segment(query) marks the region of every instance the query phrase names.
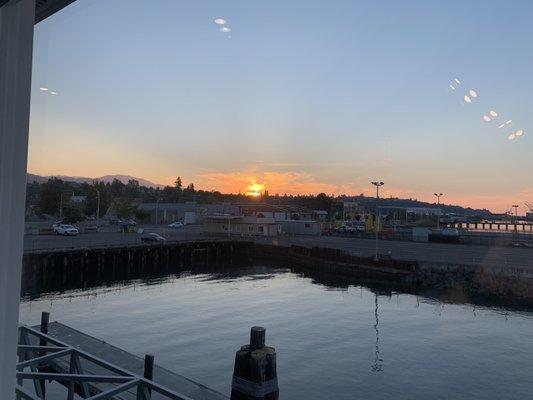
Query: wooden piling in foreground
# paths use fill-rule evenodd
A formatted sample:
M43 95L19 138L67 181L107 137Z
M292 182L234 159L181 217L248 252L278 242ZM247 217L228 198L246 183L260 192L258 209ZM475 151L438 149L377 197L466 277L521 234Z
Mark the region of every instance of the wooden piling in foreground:
M42 312L41 318L40 331L43 333L48 334L49 320L50 315L49 312Z
M48 334L49 326L49 321L50 313L48 312L42 312L41 317L40 331L45 334ZM46 390L46 381L44 380L40 380L39 383L43 396L45 396ZM45 346L47 345L47 341L45 339L41 338L39 342L40 347L41 346ZM40 352L38 356L44 356L45 354L44 352ZM38 370L40 366L41 365L38 365Z
M231 400L253 400L257 399L268 400L277 400L279 396L279 392L277 379L276 358L276 352L274 348L265 346L265 328L261 327L252 327L250 335L250 344L241 347L236 353L231 395Z
M144 375L143 373L144 378L152 381L153 379L154 363L154 355L148 354L146 354L144 360ZM151 389L147 388L146 391L147 394L145 395L143 400L150 400L151 396ZM141 397L140 397L138 392L138 398L143 398Z

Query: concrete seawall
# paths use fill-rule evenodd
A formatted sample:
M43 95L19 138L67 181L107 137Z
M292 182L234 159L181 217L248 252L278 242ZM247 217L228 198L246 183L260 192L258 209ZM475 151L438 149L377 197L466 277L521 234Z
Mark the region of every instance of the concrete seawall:
M230 266L234 263L240 262L251 254L252 242L216 240L209 241L195 241L166 244L150 244L103 248L99 249L71 249L44 251L37 253L24 254L21 291L22 295L31 297L35 293L73 288L80 288L93 286L100 283L167 275L176 271L196 265L215 265L222 264Z
M412 292L427 288L460 292L469 298L476 296L483 296L514 305L533 307L533 273L525 269L504 267L499 268L436 262L402 261L390 259L376 262L371 259L352 255L342 250L323 247L285 246L257 243L239 240L206 240L202 241L187 241L163 244L125 246L101 249L80 249L47 251L25 255L23 264L22 295L28 298L41 292L88 287L107 282L163 276L200 266L211 266L214 271L245 265L252 266L254 260L281 263L315 273L325 274L340 279L357 279L365 282L388 283Z
M467 265L433 262L383 260L375 263L371 258L363 258L354 256L340 250L317 247L310 248L297 246L288 247L256 244L254 250L256 257L272 259L292 263L310 271L326 273L332 276L363 279L363 280L396 283L407 289L416 290L426 288L459 291L468 297L486 297L501 303L526 307L533 307L533 273L526 269L505 267L497 268L486 268L481 265Z

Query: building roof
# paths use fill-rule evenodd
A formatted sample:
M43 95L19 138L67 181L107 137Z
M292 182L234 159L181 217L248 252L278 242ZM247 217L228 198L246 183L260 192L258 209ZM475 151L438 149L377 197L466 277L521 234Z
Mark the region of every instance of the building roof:
M158 209L158 210L177 211L179 212L194 211L196 210L196 204L192 203L141 203L137 208L148 211Z
M314 210L314 213L317 215L327 215L328 213L327 211L323 210Z
M264 203L256 203L250 204L246 203L237 205L245 212L274 212L303 213L307 213L312 214L313 210L302 206L296 205L275 205Z
M278 224L274 218L262 217L261 218L248 216L244 216L224 215L219 214L217 215L208 215L203 218L213 221L218 221L222 222L230 220L240 223L253 224Z

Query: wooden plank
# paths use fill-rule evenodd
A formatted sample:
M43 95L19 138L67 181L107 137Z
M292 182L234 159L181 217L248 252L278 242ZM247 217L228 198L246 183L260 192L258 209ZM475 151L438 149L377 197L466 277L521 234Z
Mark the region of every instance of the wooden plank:
M70 345L142 377L144 373L145 360L96 338L57 322L51 322L49 326L49 335ZM154 364L153 373L153 381L171 390L187 396L195 400L217 400L228 399L224 395L196 382ZM103 367L80 358L81 366L85 374L108 375L109 371ZM60 359L52 361L51 368L55 370L68 373L69 369L69 359ZM91 392L97 392L115 387L117 385L102 383L89 383ZM136 389L131 389L124 393L116 396L117 399L126 400L136 400Z

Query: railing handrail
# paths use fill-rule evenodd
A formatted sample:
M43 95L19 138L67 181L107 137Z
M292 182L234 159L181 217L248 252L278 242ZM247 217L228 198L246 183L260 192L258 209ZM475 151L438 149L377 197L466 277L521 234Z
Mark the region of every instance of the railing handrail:
M74 390L73 384L78 383L83 386L89 382L120 383L120 385L104 390L94 396L90 396L85 387L81 398L95 400L106 400L133 387L137 387L138 394L142 400L150 400L150 391L156 392L172 400L194 400L189 397L111 363L40 331L22 324L19 328L21 340L18 350L22 354L21 359L17 365L17 376L18 383L16 387L17 398L33 400L42 400L38 394L34 395L22 386L22 380L33 379L37 394L40 383L50 380L69 382L69 393ZM70 363L74 362L76 367L70 364L68 373L39 372L38 365L70 354ZM81 369L80 358L100 366L117 375L98 375L84 374ZM42 341L40 346L30 344L28 336L32 336ZM33 353L37 355L26 359L27 354L33 355ZM51 351L42 356L48 347ZM27 367L31 368L30 372L23 371ZM48 343L54 344L49 348Z

